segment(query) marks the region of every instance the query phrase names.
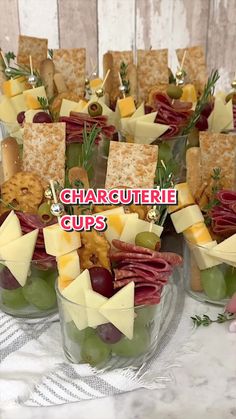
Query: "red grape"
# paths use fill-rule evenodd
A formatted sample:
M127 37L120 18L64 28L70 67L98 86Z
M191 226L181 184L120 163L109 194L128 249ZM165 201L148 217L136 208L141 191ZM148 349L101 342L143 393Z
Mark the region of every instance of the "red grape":
M101 267L93 267L89 269L90 277L93 290L108 298L109 298L114 294L113 285L113 278L109 270L106 269Z
M201 114L196 124L196 128L200 131L204 131L208 129L208 122L207 118L203 115Z
M213 102L209 102L206 104L205 105L201 113L201 114L207 118L209 117L214 107L214 106Z
M123 335L113 324L109 323L105 324L103 324L98 326L96 330L98 334L102 341L109 344L113 344L118 342L123 336Z
M22 125L25 119L25 112L23 111L17 114L17 122L21 125Z
M33 118L33 123L52 123L52 119L50 115L48 113L41 111L37 113Z
M20 287L20 285L13 275L11 273L7 267L3 267L3 265L1 265L0 278L0 286L3 288L8 290L12 290Z

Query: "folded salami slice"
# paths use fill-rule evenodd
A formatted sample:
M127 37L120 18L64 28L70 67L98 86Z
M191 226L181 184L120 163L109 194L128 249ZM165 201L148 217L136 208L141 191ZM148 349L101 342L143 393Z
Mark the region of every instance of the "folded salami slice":
M151 305L158 304L160 303L161 295L161 289L153 284L137 284L135 288L135 306L142 305Z
M218 192L217 197L217 198L221 203L224 206L231 208L232 204L234 207L236 204L236 191L228 190L222 190Z

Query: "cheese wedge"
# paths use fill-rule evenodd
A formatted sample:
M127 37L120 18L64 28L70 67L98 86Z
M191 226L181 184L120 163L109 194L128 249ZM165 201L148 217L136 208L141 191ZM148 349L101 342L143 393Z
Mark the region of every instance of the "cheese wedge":
M45 247L47 254L58 257L66 254L78 249L81 245L80 233L75 231L69 232L62 230L59 224L54 224L54 225L43 228L43 233L44 237Z
M144 220L142 220L138 218L130 218L126 220L125 225L121 234L120 239L120 240L128 243L135 244L135 238L137 234L142 232L146 232L150 230L150 223ZM152 228L152 232L156 234L160 237L162 233L163 229L163 227L153 224Z
M37 98L40 97L41 97L47 100L47 98L45 88L44 86L40 86L40 87L29 89L24 91L23 94L25 97L26 105L28 109L41 109L41 106Z
M24 286L27 280L27 276L30 269L30 264L32 259L37 238L38 234L38 230L33 230L32 232L28 233L13 241L5 245L0 248L0 255L1 259L5 261L5 264L8 268L12 274L22 287Z
M209 254L209 249L214 248L218 242L214 241L210 241L210 242L203 244L200 246L191 246L190 248L192 251L196 262L198 267L200 270L204 270L218 265L222 263L220 260L214 257Z
M3 82L3 92L6 96L10 98L20 94L24 91L26 86L25 83L25 79L21 77L17 78L8 80Z
M57 257L57 265L58 271L60 278L60 284L64 289L64 285L69 282L75 279L80 273L80 263L78 254L76 250L61 256Z
M150 144L156 139L166 132L169 128L169 125L160 124L156 123L150 123L138 120L136 123L135 130L135 143L144 144Z
M114 295L109 299L100 307L99 312L128 338L131 339L133 338L133 334L134 318L135 314L134 309L134 282L131 282L121 289Z
M187 241L197 245L202 245L213 241L207 227L206 226L203 222L198 223L193 225L183 232L183 234Z
M61 293L66 299L75 304L71 304L68 302L63 302L64 308L74 322L77 328L81 330L88 326L88 322L86 304L85 295L85 291L92 288L90 278L89 271L86 269L73 281L64 289Z
M23 111L26 111L27 109L26 103L25 100L25 96L22 94L18 94L20 95L15 96L10 99L12 105L17 114Z
M181 233L186 230L190 227L197 223L204 222L204 219L200 209L198 205L191 205L176 212L171 214L170 216L174 226L177 233Z
M12 210L4 221L0 228L0 247L5 245L21 237L22 236L22 232L20 223L18 218L14 212Z
M175 185L175 189L177 190L178 196L178 203L177 205L173 205L168 207L168 212L171 213L190 205L195 204L194 198L193 197L190 191L188 184L186 182Z
M17 114L10 100L11 99L4 95L3 94L0 98L0 120L7 123L14 123L16 122Z
M217 258L221 261L225 262L233 266L236 266L236 234L235 234L230 237L226 239L222 242L216 245L216 246L209 250L209 254Z
M131 96L120 99L118 99L117 103L120 115L121 118L128 117L132 115L135 111L136 109L133 97Z
M85 291L85 299L87 310L88 327L96 327L99 325L103 324L108 323L108 321L99 311L100 307L109 299L96 292L91 289L89 289Z

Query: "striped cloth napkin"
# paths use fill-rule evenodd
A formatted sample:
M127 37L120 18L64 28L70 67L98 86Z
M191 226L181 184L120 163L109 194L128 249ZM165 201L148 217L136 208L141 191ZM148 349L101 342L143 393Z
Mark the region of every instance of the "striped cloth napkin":
M173 359L176 359L176 348L181 348L189 335L190 329L189 324L182 314L184 303L184 294L182 282L179 278L175 278L172 284L168 285L169 289L165 298L159 342L151 360L145 363L139 369L125 368L98 372L86 364L80 365L70 364L65 358L62 348L58 314L45 319L27 321L22 319L16 319L0 312L0 405L16 403L29 406L49 406L109 396L141 388L147 388L152 389L162 387L171 379L169 367L173 367Z

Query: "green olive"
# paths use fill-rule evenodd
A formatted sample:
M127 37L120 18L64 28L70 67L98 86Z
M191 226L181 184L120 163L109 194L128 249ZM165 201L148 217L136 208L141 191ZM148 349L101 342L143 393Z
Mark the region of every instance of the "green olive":
M38 210L38 214L43 222L48 222L53 218L50 210L50 206L47 202L43 202L39 207Z
M88 107L88 112L91 117L94 117L102 115L103 109L101 105L97 102L92 102Z
M183 93L183 89L179 86L172 84L170 84L167 88L167 95L172 99L180 99L180 97L181 97Z
M154 232L150 232L148 231L146 232L141 232L136 235L135 239L135 243L137 246L141 246L149 249L154 250L156 249L156 245L160 242L160 238Z
M226 96L225 100L227 104L232 98L232 103L235 104L236 104L236 94L235 92L231 92Z

